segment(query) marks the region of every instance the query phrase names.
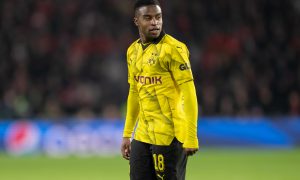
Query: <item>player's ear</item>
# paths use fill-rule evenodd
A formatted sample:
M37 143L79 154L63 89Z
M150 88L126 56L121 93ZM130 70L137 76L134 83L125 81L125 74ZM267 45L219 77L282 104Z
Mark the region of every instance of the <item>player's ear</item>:
M133 21L136 26L138 26L138 22L137 17L134 17Z

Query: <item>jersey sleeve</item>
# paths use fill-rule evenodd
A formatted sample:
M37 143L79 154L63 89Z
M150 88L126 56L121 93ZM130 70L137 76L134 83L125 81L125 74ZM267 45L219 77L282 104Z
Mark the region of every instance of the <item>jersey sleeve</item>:
M194 82L190 81L186 83L184 83L179 86L184 98L183 99L184 108L183 108L185 116L185 139L183 143L183 147L186 148L197 148L199 147L198 143L197 130L198 110L198 106L196 92L194 84Z
M127 56L128 76L128 82L130 85L128 97L127 102L127 110L124 128L123 135L123 137L131 137L137 120L137 118L139 111L139 107L138 96L134 80L133 69L134 63L133 65L132 56L131 58L133 51L133 46L130 46L127 51Z
M192 74L191 67L189 59L189 52L185 44L178 44L174 45L172 49L171 54L170 71L171 71L175 81L176 81L178 85L188 81L193 80L193 76Z
M129 93L127 101L127 109L125 122L123 134L123 137L127 137L129 138L131 137L134 130L135 124L136 124L139 112L139 104L137 92L134 86L130 85Z

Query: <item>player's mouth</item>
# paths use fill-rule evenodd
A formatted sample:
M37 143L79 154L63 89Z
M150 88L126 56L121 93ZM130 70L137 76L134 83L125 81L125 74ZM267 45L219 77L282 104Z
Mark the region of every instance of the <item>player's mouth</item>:
M160 33L160 28L153 28L148 31L153 35L156 35Z
M160 30L160 28L154 28L150 29L150 32L155 32Z

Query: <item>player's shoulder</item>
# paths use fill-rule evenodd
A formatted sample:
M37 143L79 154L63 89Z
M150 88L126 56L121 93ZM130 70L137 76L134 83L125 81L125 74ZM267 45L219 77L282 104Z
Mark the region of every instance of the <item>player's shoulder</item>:
M168 34L166 34L164 39L164 43L170 46L174 47L178 46L182 47L186 47L186 44L181 41L180 41L172 36Z
M132 43L131 44L128 48L127 50L127 54L131 54L132 52L136 50L139 40L138 38L137 40L136 40Z
M182 50L187 50L187 48L186 44L180 41L172 36L168 34L166 34L164 39L163 44L166 48L171 49L176 49L181 51Z

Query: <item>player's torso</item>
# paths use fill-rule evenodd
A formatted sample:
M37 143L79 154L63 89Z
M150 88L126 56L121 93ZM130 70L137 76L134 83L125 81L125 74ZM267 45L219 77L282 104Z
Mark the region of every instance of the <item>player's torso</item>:
M134 79L133 81L137 88L139 96L140 108L139 122L136 131L135 138L142 141L154 144L165 145L170 143L174 136L174 121L179 118L178 108L179 94L177 87L168 68L168 58L171 58L169 54L168 46L162 43L154 44L150 44L147 48L143 49L142 44L138 43L133 47L135 48L129 56L129 64L130 62L129 70Z

